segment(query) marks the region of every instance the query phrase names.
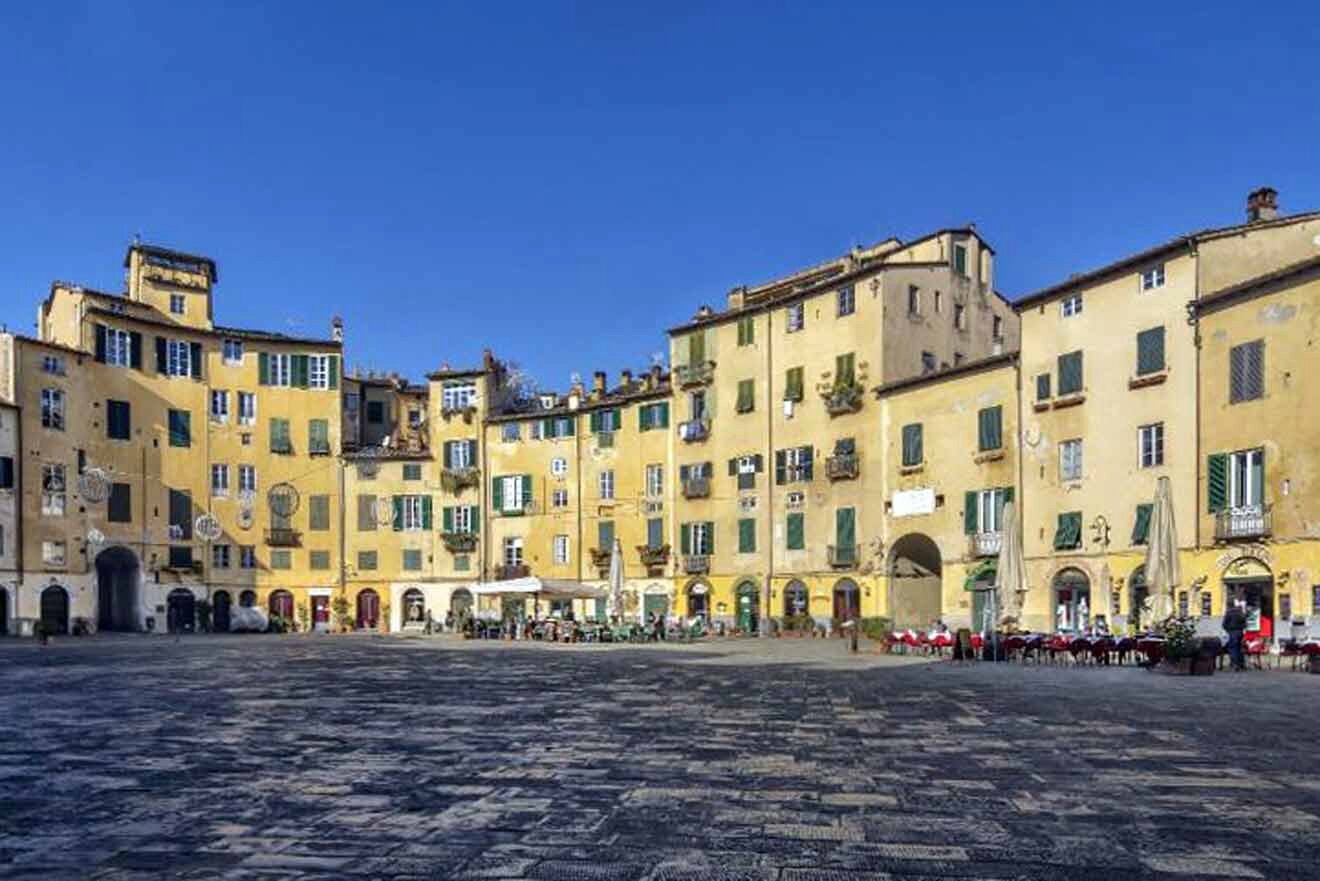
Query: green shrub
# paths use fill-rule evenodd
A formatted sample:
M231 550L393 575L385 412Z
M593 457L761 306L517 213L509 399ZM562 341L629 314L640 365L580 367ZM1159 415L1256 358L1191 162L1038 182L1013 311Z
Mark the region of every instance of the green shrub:
M861 631L868 639L879 641L884 641L893 631L893 623L891 619L884 617L867 617L860 620Z

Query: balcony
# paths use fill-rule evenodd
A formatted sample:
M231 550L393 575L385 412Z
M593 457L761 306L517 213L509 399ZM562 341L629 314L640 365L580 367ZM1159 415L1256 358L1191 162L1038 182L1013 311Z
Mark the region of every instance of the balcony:
M265 538L266 544L271 547L301 547L301 533L296 530L285 528L272 528L265 531Z
M697 478L692 478L682 481L682 492L685 499L694 499L709 498L711 486L710 478L706 477L699 477Z
M969 546L968 553L971 558L997 557L1000 552L1002 544L1002 532L982 532L974 533L968 536Z
M683 559L683 569L686 574L708 574L710 570L710 555L686 555Z
M528 500L519 505L512 505L506 504L495 511L497 515L505 517L510 517L530 515L539 513L539 509L534 501Z
M829 545L828 550L829 565L834 568L852 568L856 566L859 554L859 547L855 545L845 546L839 546Z
M678 428L680 438L684 441L690 443L703 441L708 438L710 427L709 421L704 419L695 419L679 423Z
M685 388L707 385L713 381L714 362L708 361L704 361L693 364L680 365L675 368L674 372L680 387Z
M840 480L855 479L859 476L860 466L859 456L854 453L851 454L842 454L831 456L826 459L826 473L829 480L833 481Z
M592 567L601 572L607 573L611 565L612 552L612 548L590 548L589 553Z
M478 543L478 534L470 533L442 533L442 540L446 549L452 553L469 553L475 551Z
M652 547L647 545L637 546L641 564L649 570L661 568L667 565L672 550L668 544L657 547Z
M480 471L475 468L446 468L441 472L440 479L442 488L448 493L456 494L466 488L476 488L480 482Z
M862 408L863 396L863 389L861 384L854 384L835 387L823 395L823 400L828 414L832 417L858 412Z
M1232 508L1218 512L1215 521L1215 541L1233 541L1243 539L1254 539L1272 535L1272 511L1270 505L1255 505Z
M495 567L494 571L496 580L509 580L528 577L532 574L529 564L506 564Z

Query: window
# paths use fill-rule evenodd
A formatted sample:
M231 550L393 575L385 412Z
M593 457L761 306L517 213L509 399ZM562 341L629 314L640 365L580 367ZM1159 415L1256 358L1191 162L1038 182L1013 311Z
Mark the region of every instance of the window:
M420 409L414 408L410 408L408 412L408 424L410 428L415 429L419 428L421 426L423 417Z
M550 468L551 475L559 478L564 477L567 473L567 462L565 458L561 457L556 457L551 459Z
M166 347L166 374L175 377L186 377L192 375L192 353L190 344L186 341L174 340L168 340Z
M107 518L109 522L122 523L128 523L132 522L131 493L131 485L126 483L112 483L110 490L110 494L107 501Z
M478 518L476 505L461 505L445 508L443 528L446 533L463 534L469 534L475 532Z
M953 311L953 323L956 330L963 331L967 330L966 323L966 312L964 304L955 303Z
M660 498L663 494L663 479L664 469L662 464L647 464L645 471L645 490L648 498Z
M706 419L707 415L707 399L705 391L694 391L689 393L688 399L689 403L689 413L691 421L701 421Z
M291 454L293 450L289 420L281 418L270 418L270 452L282 454Z
M523 548L524 542L521 537L506 537L503 542L503 558L505 566L520 566L523 562Z
M755 328L754 318L750 316L739 317L737 324L737 345L741 347L754 344Z
M589 416L589 428L592 433L611 433L618 430L622 427L622 412L617 408L592 411Z
M240 464L238 467L238 487L240 494L247 493L255 493L257 489L257 483L255 466L248 464Z
M1013 499L1012 488L1000 487L981 490L968 491L965 496L964 509L964 525L966 534L991 534L1001 532L1003 524L1003 509L1005 504Z
M311 550L309 553L309 568L313 570L326 570L330 569L330 553L326 550Z
M106 420L107 438L115 440L129 440L131 436L131 406L128 401L112 400L106 400Z
M737 391L736 412L741 413L748 413L753 411L755 407L755 384L754 379L745 379L738 382Z
M524 511L530 495L530 475L512 475L495 478L494 508L505 513L520 513Z
M1064 481L1080 480L1082 476L1082 468L1083 452L1081 439L1069 439L1061 442L1059 446L1060 462L1060 479Z
M1137 504L1131 541L1132 545L1144 545L1148 543L1151 516L1153 509L1153 504Z
M128 331L108 327L105 331L105 363L115 366L128 367L132 365L133 355L132 337Z
M256 397L254 393L240 391L238 394L238 415L240 424L247 425L254 425L256 421Z
M786 529L786 550L805 550L805 515L799 512L787 514Z
M395 497L396 519L399 524L398 528L404 531L422 531L425 527L426 504L430 498L419 495L403 495Z
M1232 509L1258 509L1263 505L1264 495L1263 451L1262 448L1232 452L1227 456L1228 470L1228 506Z
M474 467L476 456L476 440L470 439L466 440L446 441L444 445L444 460L445 468L454 471L462 471Z
M552 493L552 506L556 508L564 508L568 506L568 501L569 495L567 489L555 489Z
M239 365L243 362L244 352L244 345L242 341L237 339L225 339L222 344L222 356L225 363L229 365Z
M554 535L553 544L554 563L558 564L566 564L570 562L569 535Z
M211 493L213 497L227 497L229 493L229 466L226 464L213 464L211 467Z
M329 423L327 419L309 419L308 430L308 451L310 455L329 455L331 451L329 436Z
M1068 295L1061 302L1061 316L1065 318L1075 316L1082 313L1083 305L1082 294L1079 292Z
M536 440L544 439L544 423L541 421L536 421L529 424L529 439Z
M1059 514L1053 545L1055 550L1067 550L1080 548L1082 544L1082 512L1068 512Z
M168 514L169 536L171 540L184 541L192 539L192 508L191 495L189 491L168 489Z
M41 423L43 427L56 430L65 430L65 398L62 390L49 388L44 388L41 393Z
M378 552L374 550L363 550L358 552L357 559L357 567L359 571L375 571L378 567Z
M933 291L934 310L937 314L941 314L943 311L944 297L942 292L938 290Z
M239 547L240 568L245 569L254 569L257 567L255 546L247 545Z
M1164 429L1163 422L1140 426L1138 432L1139 467L1146 468L1164 465Z
M42 371L49 374L56 375L65 375L65 370L64 360L62 357L53 355L45 355L42 359Z
M462 410L473 406L477 396L477 388L475 382L453 382L445 384L442 390L442 410Z
M738 522L738 553L745 554L756 552L756 521L752 518L740 518Z
M520 440L520 427L518 423L514 422L502 424L501 431L501 440L505 442L515 442Z
M186 310L186 300L183 294L174 293L170 295L169 306L171 314L184 315Z
M1264 339L1233 346L1230 352L1230 403L1236 403L1264 398Z
M797 302L786 307L786 330L790 333L797 332L803 330L805 326L805 304L802 302Z
M834 377L834 388L848 388L854 386L856 382L855 365L855 353L849 353L836 356L836 361Z
M841 317L853 314L855 311L855 291L852 285L838 289L837 296L837 315Z
M924 460L923 437L923 427L921 423L915 423L902 426L902 465L907 468L921 465Z
M186 448L191 446L190 412L170 409L168 413L168 438L169 446Z
M560 417L553 420L553 431L548 435L555 438L569 437L574 436L575 420L569 417Z
M66 495L65 466L61 464L42 464L42 515L47 516L64 516L66 509Z
M1080 393L1083 389L1083 354L1080 350L1059 356L1057 360L1058 370L1058 392L1060 396Z
M1136 337L1137 349L1137 365L1136 370L1138 377L1162 371L1165 366L1165 338L1164 327L1160 326L1139 332Z
M210 393L210 417L212 422L222 424L228 422L229 410L229 392L226 390L212 390Z
M292 386L292 355L285 353L263 353L267 368L266 384L274 386Z
M959 244L953 245L953 268L954 272L963 277L968 277L967 262L967 249L965 245Z
M614 500L614 470L604 470L599 473L598 478L599 495L601 500Z
M804 368L799 366L787 369L785 375L785 383L784 400L798 402L802 401L804 396Z
M357 499L357 530L361 532L375 531L378 525L377 512L377 496L373 494L358 494Z
M683 523L680 528L680 536L681 552L688 555L707 556L713 554L714 538L714 524L710 522Z
M730 476L736 476L738 490L750 490L755 488L756 476L762 469L762 458L758 455L744 455L730 460L729 465Z
M978 451L985 452L1002 449L1002 406L997 406L981 409L978 413Z
M406 571L420 571L422 568L422 559L420 549L404 549L402 552L402 569Z
M921 371L922 375L934 372L937 368L937 360L934 353L924 350L921 354Z
M657 549L662 547L664 543L663 518L649 518L647 521L647 547L651 549Z
M66 565L66 545L64 541L42 541L42 556L43 564L50 566L62 566Z
M231 562L231 547L227 544L216 544L212 546L212 558L211 562L212 568L219 569L226 569L230 568Z
M813 464L813 447L808 445L776 451L776 484L781 484L803 481L808 481L812 480Z
M1161 263L1147 269L1141 273L1141 291L1147 291L1162 287L1165 285L1165 266Z
M370 424L379 425L383 424L385 420L384 413L384 404L380 401L367 401L367 422Z
M639 406L638 410L639 416L639 431L668 428L669 424L669 405L667 401Z
M325 494L311 495L308 499L309 506L308 511L308 528L312 531L328 531L330 527L330 496Z
M1041 401L1048 400L1051 396L1051 374L1047 373L1043 373L1036 376L1036 400Z
M995 340L1001 340L1004 338L1003 327L1003 320L1002 316L995 315L992 320L992 338Z

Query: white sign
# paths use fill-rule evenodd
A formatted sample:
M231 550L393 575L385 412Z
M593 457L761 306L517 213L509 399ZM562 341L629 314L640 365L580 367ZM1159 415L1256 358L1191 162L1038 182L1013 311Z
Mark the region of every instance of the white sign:
M900 517L930 514L935 511L935 494L932 487L912 490L900 491L894 493L891 504L891 513L893 517Z

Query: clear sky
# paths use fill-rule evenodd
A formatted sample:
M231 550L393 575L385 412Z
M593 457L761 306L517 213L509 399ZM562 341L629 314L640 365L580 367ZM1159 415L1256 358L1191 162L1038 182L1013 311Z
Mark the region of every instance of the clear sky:
M346 318L350 363L417 376L443 362L474 363L485 345L525 365L545 386L564 387L571 372L645 365L665 344L663 331L739 284L757 282L892 234L905 238L973 221L998 251L998 288L1010 298L1190 229L1239 222L1251 187L1275 185L1285 212L1320 208L1320 18L1311 4L1163 4L866 3L839 5L628 3L438 5L431 3L24 3L0 7L0 321L31 333L36 305L54 277L120 291L123 249L132 236L213 256L221 268L216 317L225 324L324 334L334 312Z

